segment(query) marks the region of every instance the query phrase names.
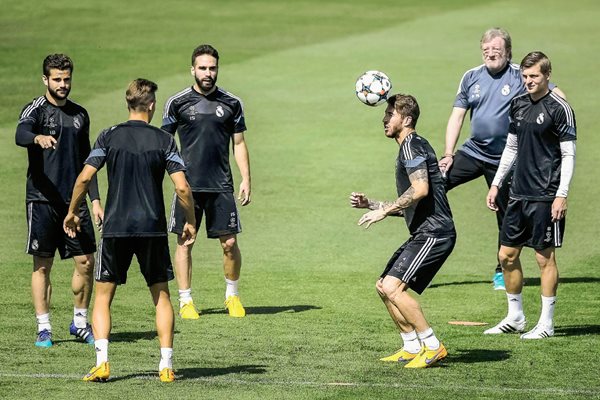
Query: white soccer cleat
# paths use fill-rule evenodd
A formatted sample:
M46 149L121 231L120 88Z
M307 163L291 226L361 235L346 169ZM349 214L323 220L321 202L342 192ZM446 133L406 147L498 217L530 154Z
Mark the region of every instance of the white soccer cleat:
M512 333L516 333L523 332L525 327L526 321L524 317L520 320L516 320L510 319L507 317L501 321L495 326L491 328L484 331L484 334L495 334Z
M538 323L533 329L528 332L521 335L520 338L523 339L541 339L550 337L554 335L554 331L553 324L549 325Z

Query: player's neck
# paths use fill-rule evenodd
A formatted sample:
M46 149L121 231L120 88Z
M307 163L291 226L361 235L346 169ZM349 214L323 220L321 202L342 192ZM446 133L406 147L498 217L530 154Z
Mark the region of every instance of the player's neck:
M207 96L214 92L217 88L217 87L215 84L209 91L205 91L201 89L197 83L193 85L194 90L199 93L205 96Z
M396 139L397 143L400 145L401 145L405 138L411 134L417 132L412 128L406 128L401 131Z
M130 111L128 120L133 121L142 121L147 123L151 123L150 122L152 118L148 112L147 112Z
M530 97L532 101L536 102L547 95L550 91L548 88L544 91L542 91L535 93L530 94Z

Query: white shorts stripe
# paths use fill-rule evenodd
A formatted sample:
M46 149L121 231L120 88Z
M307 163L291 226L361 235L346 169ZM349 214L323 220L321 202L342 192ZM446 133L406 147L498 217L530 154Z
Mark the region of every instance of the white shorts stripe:
M28 227L27 240L25 252L27 253L28 252L31 241L32 227L32 202L27 203L27 213Z
M427 239L423 247L419 251L408 268L402 279L404 282L408 282L414 275L417 270L421 265L423 261L429 253L437 241L437 238L427 238Z
M562 245L562 239L561 234L559 221L557 221L553 223L555 247L561 247Z
M95 280L99 280L101 276L102 266L102 257L103 243L103 239L101 239L99 244L98 247L96 255L96 263Z

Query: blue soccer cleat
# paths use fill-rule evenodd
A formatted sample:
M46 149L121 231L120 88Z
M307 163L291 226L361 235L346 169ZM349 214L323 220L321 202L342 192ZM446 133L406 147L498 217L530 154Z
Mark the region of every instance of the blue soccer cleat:
M493 278L493 286L494 290L506 290L505 287L505 283L504 279L503 274L502 272L496 272Z
M94 338L91 325L87 323L85 328L77 328L72 320L70 327L70 334L74 336L78 339L88 344L93 345L95 341L94 342Z
M52 346L53 345L52 338L52 332L46 329L41 330L43 331L38 332L38 335L35 344L36 347L40 347L47 348Z

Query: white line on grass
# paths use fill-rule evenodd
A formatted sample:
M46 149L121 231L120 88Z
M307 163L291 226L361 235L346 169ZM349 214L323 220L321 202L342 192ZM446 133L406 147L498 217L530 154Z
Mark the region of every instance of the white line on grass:
M589 387L585 389L571 388L554 388L550 387L536 388L514 388L502 386L480 386L436 385L426 384L428 385L382 383L358 382L324 382L302 381L291 381L269 380L262 379L256 380L247 380L235 378L209 377L198 377L194 378L184 378L181 382L199 381L198 382L221 384L225 383L241 385L294 386L321 387L375 388L388 388L392 389L396 388L429 390L434 389L457 391L464 393L468 393L473 391L484 392L504 393L508 392L515 393L526 393L566 395L597 395L600 391L600 387ZM6 373L0 372L0 378L49 379L73 379L80 380L83 375L69 374L28 374ZM148 373L146 374L137 374L127 375L125 379L150 380L158 380L157 375ZM110 378L116 380L125 378L125 376L114 376Z

